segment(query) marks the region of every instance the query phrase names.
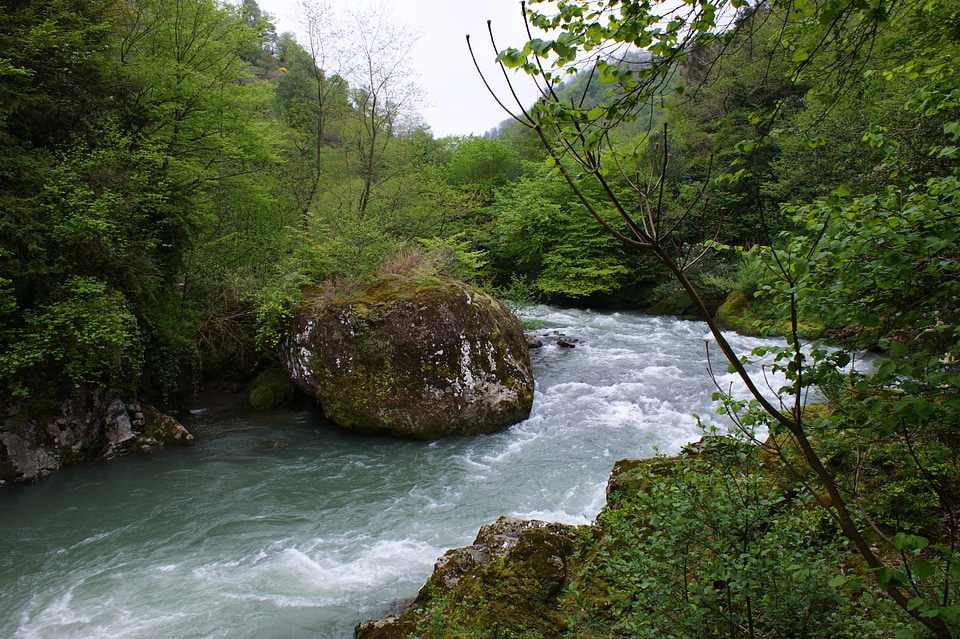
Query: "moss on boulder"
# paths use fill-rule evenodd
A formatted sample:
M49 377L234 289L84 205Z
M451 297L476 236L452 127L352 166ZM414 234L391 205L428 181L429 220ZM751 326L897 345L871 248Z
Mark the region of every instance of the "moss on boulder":
M327 298L309 295L296 314L293 330L281 348L281 358L297 386L320 401L328 417L343 428L367 434L423 439L496 432L528 417L533 400L533 376L521 324L500 301L461 282L441 276L424 281L397 275L386 275L357 290Z
M145 443L141 440L150 440L163 446L185 447L194 445L196 439L176 419L160 412L150 405L143 404L137 411L137 405L128 406L128 410L133 411L135 425L142 420L142 431L138 439L139 443Z
M714 314L714 319L722 328L735 331L740 334L757 336L762 334L775 335L786 335L792 330L787 316L778 308L770 297L755 297L741 290L734 290L729 293L723 303ZM814 338L823 337L824 327L808 320L799 323L798 330L801 337Z
M248 401L251 407L257 410L269 410L287 405L292 401L294 394L294 387L286 370L282 368L271 368L259 374L250 384L248 390Z
M560 636L566 624L556 605L556 600L567 582L567 559L572 547L573 527L561 524L501 517L497 522L481 528L473 545L448 551L438 563L434 572L410 606L398 615L357 625L355 636L359 639L389 639L420 635L421 631L427 636L503 636L547 639Z
M734 290L728 294L727 298L715 312L714 319L722 328L736 331L741 334L757 334L757 330L753 324L755 317L751 314L752 298L742 291Z

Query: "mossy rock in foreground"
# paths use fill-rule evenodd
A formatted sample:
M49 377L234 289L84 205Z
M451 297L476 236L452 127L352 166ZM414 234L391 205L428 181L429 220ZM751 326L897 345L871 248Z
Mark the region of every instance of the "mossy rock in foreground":
M567 559L572 549L573 526L532 520L526 522L502 516L498 521L481 529L473 545L448 551L438 563L434 572L410 606L399 615L357 625L356 639L396 639L413 636L424 637L532 637L547 639L560 636L566 624L556 602L567 582Z
M392 617L358 625L357 639L570 639L690 637L713 639L748 636L730 629L756 628L755 636L773 639L860 637L892 637L912 623L871 581L869 568L851 551L828 512L817 507L817 497L798 489L795 466L742 439L710 434L682 448L678 456L618 461L609 479L607 505L588 528L502 519L481 531L474 545L447 552L413 603ZM835 586L837 576L854 577L847 586Z

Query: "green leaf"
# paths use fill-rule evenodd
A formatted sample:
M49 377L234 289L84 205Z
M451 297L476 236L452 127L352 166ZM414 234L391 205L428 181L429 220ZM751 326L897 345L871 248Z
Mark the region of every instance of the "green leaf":
M927 603L926 599L922 597L914 597L908 601L907 610L911 611L923 606Z
M923 558L916 558L911 565L911 569L916 576L922 579L927 578L935 574L936 570L935 566L930 562Z
M921 536L901 532L896 534L893 539L894 543L894 547L898 550L905 550L909 549L914 550L921 550L925 548L929 545L929 541L925 538Z
M835 588L839 588L847 584L850 578L844 575L840 575L833 578L828 582L830 586Z
M953 621L957 619L960 614L960 604L956 604L944 607L940 607L938 610L940 617L948 621Z

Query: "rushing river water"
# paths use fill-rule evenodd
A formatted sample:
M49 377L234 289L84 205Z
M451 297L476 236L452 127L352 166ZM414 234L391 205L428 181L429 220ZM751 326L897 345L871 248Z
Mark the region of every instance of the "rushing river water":
M589 522L603 505L605 482L616 459L672 452L700 435L691 413L716 419L710 396L714 388L705 371L705 324L624 313L600 313L539 307L524 314L544 325L540 332L560 331L576 348L561 348L549 341L532 355L537 386L532 417L500 434L427 443L352 436L323 421L320 410L310 407L262 413L241 409L212 410L184 421L199 443L193 448L66 469L36 484L0 488L0 637L60 639L83 638L348 638L356 622L383 612L393 601L413 596L446 549L471 543L479 527L503 515L576 523ZM743 353L760 341L734 336L734 345Z

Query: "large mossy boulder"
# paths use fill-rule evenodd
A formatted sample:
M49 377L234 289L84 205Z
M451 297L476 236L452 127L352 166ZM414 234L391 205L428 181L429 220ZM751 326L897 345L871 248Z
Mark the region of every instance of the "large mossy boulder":
M391 274L349 293L308 296L295 315L293 331L281 346L281 357L294 383L321 403L328 418L345 429L366 434L426 439L497 432L528 417L532 404L534 383L521 323L498 300L459 281L439 276L424 281Z

